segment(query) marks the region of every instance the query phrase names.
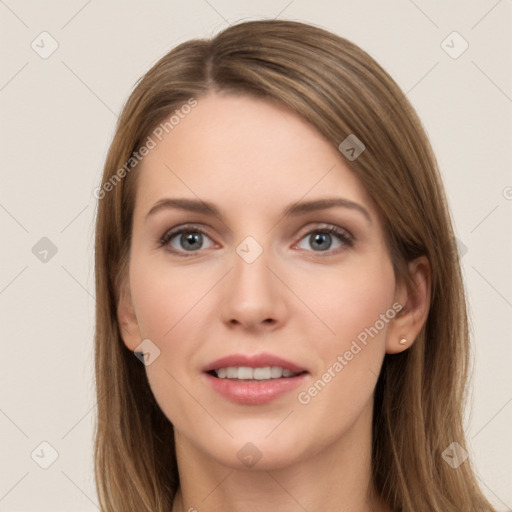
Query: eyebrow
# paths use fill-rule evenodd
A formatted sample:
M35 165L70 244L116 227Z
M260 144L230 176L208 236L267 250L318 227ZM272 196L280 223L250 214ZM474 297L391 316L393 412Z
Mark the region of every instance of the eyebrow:
M283 213L283 217L290 216L299 216L311 212L329 209L335 207L341 207L351 209L360 212L366 219L369 223L373 223L371 217L368 211L361 205L348 199L340 198L322 198L314 200L293 203L286 207ZM198 213L214 215L223 220L222 213L214 204L206 201L183 198L163 198L156 203L149 211L146 216L146 219L152 215L162 210L169 209L175 209Z

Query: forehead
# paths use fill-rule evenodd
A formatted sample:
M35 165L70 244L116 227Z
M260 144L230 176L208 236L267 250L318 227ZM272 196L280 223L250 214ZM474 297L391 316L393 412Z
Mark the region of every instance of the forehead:
M273 205L287 204L293 201L336 195L366 204L371 209L371 201L361 183L348 167L344 158L312 125L285 107L265 100L244 96L211 94L197 99L197 105L186 114L181 115L178 122L160 136L161 140L155 139L156 145L144 158L138 169L137 206L147 208L164 195L171 195L224 202L228 201L233 206L244 207L265 205L267 210Z

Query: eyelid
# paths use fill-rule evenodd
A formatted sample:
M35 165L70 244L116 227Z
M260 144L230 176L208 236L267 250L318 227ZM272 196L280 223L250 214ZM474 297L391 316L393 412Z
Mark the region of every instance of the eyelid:
M184 231L195 231L203 233L208 235L207 229L200 225L193 223L187 223L183 224L177 225L165 231L161 238L165 238L169 236L169 235L173 235L178 234Z
M316 231L322 232L323 231L334 231L332 232L338 231L343 234L348 238L352 239L356 239L349 230L343 227L336 224L325 222L313 222L304 227L304 234L301 236L303 237L306 235Z

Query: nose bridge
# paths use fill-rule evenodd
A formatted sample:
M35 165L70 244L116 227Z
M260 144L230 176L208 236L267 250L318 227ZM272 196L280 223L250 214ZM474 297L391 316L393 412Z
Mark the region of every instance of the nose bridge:
M271 264L271 251L267 243L264 247L265 241L262 236L257 237L261 240L261 244L254 236L249 235L240 242L236 248L233 263L234 268L233 273L234 286L237 291L242 293L242 297L254 304L263 300L263 296L271 291L269 287L276 283L271 283L269 278L271 273L268 268Z
M259 236L261 243L253 236L249 235L242 240L235 249L232 262L233 268L224 298L223 313L226 321L240 323L246 326L258 324L270 320L277 321L284 312L282 292L280 284L268 267L273 268L273 254L269 243L270 237Z

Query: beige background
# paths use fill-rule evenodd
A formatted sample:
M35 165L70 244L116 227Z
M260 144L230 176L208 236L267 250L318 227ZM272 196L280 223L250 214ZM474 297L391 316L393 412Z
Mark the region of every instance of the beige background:
M93 376L94 289L92 256L95 201L92 192L97 185L116 119L136 80L160 57L178 43L191 38L209 36L239 20L267 17L313 22L353 41L367 51L393 76L418 111L437 154L453 212L469 294L474 340L475 365L468 424L469 449L483 488L499 511L512 510L512 372L512 271L512 180L510 151L512 130L512 0L480 0L473 2L410 0L377 1L291 0L250 2L223 0L101 2L97 0L34 2L26 0L0 0L0 37L2 64L0 68L1 150L0 220L2 239L0 293L2 356L0 360L0 511L97 511L92 469L92 439L95 402ZM59 46L47 59L39 56L51 50L53 38ZM453 58L466 40L469 46L459 57ZM47 470L39 466L51 463L53 450L59 455ZM58 251L53 255L48 240L39 242L45 236Z

